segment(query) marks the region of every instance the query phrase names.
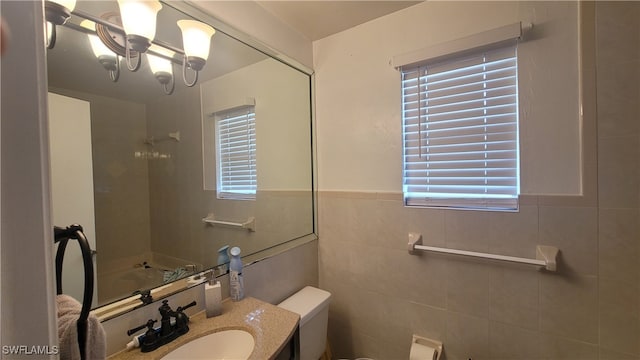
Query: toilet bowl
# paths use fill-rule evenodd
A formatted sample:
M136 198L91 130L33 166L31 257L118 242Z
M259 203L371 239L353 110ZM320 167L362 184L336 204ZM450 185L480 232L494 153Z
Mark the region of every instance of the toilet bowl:
M326 343L328 316L328 311L331 294L324 290L309 286L307 286L277 305L280 307L300 315L299 331L300 335L300 360L318 360L322 355L325 349Z

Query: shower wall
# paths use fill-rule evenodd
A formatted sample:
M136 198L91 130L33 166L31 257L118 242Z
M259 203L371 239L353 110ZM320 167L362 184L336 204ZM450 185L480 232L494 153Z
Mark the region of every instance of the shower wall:
M148 161L134 157L136 152L142 152L149 149L144 142L147 137L146 106L143 104L63 89L50 89L54 92L89 102L91 117L91 138L93 169L93 194L94 198L97 260L97 301L101 304L119 297L123 294L109 281L114 273L120 272L124 269L132 269L133 265L145 261L149 261L151 257L150 238L149 184ZM127 210L123 211L122 204L127 204Z

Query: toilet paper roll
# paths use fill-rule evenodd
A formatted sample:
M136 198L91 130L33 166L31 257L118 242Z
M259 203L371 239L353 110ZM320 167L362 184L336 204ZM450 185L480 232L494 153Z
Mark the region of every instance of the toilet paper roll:
M410 355L409 360L437 360L437 350L429 346L421 344L417 342L413 342L410 351Z

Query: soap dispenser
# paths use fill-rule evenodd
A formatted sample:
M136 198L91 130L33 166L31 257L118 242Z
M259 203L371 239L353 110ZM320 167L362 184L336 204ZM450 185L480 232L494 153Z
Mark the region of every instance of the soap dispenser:
M222 294L221 285L220 281L216 280L214 273L212 269L211 277L204 287L205 291L206 317L208 318L216 316L221 315L222 311Z

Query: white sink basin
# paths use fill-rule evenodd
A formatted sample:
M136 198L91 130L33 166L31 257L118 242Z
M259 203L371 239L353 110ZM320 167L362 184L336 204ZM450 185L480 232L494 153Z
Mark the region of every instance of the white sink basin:
M191 341L183 345L161 358L161 360L176 360L199 359L213 359L218 360L231 359L235 360L248 359L253 350L255 343L253 336L248 332L241 330L226 330L204 336Z

